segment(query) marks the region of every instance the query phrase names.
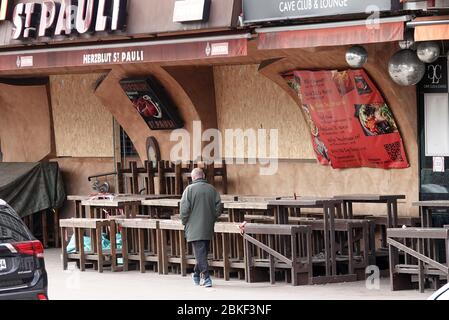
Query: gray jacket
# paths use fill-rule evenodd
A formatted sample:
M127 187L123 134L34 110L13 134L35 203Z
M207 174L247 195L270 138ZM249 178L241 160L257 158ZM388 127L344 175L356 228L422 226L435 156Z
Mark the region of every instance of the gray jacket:
M212 240L214 232L214 226L222 211L221 199L219 194L216 189L205 180L197 180L187 187L183 194L180 205L180 214L182 222L185 227L185 236L188 242L204 240Z

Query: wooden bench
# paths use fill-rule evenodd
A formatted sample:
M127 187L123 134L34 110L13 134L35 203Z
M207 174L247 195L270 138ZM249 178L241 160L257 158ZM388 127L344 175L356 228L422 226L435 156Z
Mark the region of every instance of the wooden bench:
M269 277L271 282L275 283L275 271L280 269L288 271L290 280L294 285L311 283L312 275L311 252L311 228L307 226L273 225L257 224L246 224L246 234L242 235L238 223L216 223L214 237L211 244L211 253L209 257L209 266L220 278L221 274L226 281L230 280L230 273L235 272L250 282ZM161 234L161 253L163 274L168 274L170 266L175 272L179 269L181 275L186 276L188 266L194 266L196 262L192 251L184 237L184 227L180 220L158 220ZM275 242L281 240L289 243L290 251L281 251L280 246ZM230 236L236 236L235 241L230 241ZM259 277L263 272L265 277ZM269 240L264 243L263 238ZM261 269L267 269L264 273Z
M116 226L114 220L102 219L65 219L60 220L60 224L62 239L62 247L63 269L67 270L69 261L76 261L81 271L85 271L86 262L92 262L95 268L101 273L105 265L110 265L113 272L118 271L117 258L122 255L117 253L116 245ZM75 253L67 253L68 235L69 237L68 229L72 229L75 239L76 249ZM102 249L102 233L103 231L110 235L111 249L106 251ZM86 231L89 231L91 240L91 250L86 253L84 246L84 237Z
M187 243L184 234L184 227L180 220L158 220L159 222L160 241L161 259L161 264L162 274L168 274L171 267L174 272L179 273L183 276L187 276L187 258L193 259L193 256L191 250L188 258Z
M336 243L334 247L336 270L340 269L339 274L327 275L314 278L314 283L328 283L345 281L346 282L366 279L365 270L372 260L371 257L374 254L370 248L370 242L369 238L370 230L370 222L362 219L334 219L334 228ZM325 246L322 234L325 230L323 221L319 219L307 218L290 217L290 221L300 225L307 225L311 227L312 231L313 265L326 265L326 260L329 258L322 254L325 250ZM327 263L331 263L330 259Z
M289 279L292 285L304 285L313 283L312 247L311 236L311 228L307 226L277 225L253 224L247 224L243 236L246 267L246 281L250 283L256 281L260 273L256 273L256 269L268 269L270 283L274 284L276 280L276 270L280 269L287 270L290 275ZM255 239L258 234L261 238ZM279 245L282 241L284 245Z
M138 263L140 272L145 273L146 269L145 267L147 262L151 262L159 273L162 273L161 266L161 258L159 224L159 221L155 220L145 219L139 218L141 219L116 219L117 226L119 227L122 237L123 270L128 272L129 265L129 261L137 261ZM129 237L133 237L134 241L128 241Z
M425 279L429 277L434 279L435 289L439 288L441 279L449 281L449 228L404 228L399 229L387 229L387 241L389 246L390 272L391 290L400 290L412 288L412 276L418 276L418 284L420 292L424 292L425 286ZM446 257L444 262L440 257L435 256L432 248L427 244L432 241L434 245L435 240L444 240L445 244L445 253ZM405 263L400 263L399 258L399 251L405 252Z
M173 216L178 215L180 211L179 209L181 200L179 199L174 198L170 199L158 199L142 200L141 203L142 207L144 207L144 211L150 218L157 219L169 219Z

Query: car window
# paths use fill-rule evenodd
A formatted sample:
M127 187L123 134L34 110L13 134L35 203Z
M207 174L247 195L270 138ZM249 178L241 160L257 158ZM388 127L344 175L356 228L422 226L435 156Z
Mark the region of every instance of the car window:
M27 241L32 240L32 236L26 227L16 213L12 208L6 205L0 205L0 243L7 243Z

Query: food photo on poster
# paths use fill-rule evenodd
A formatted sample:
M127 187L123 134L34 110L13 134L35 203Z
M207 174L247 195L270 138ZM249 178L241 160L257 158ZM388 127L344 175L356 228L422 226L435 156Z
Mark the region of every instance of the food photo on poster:
M135 108L146 122L151 130L168 130L182 128L183 126L183 122L179 114L175 105L171 101L162 86L159 85L155 79L151 77L148 77L144 79L121 79L120 84L123 89Z
M409 168L409 164L397 123L390 108L375 85L363 69L339 71L335 70L305 71L299 70L285 74L284 77L288 84L295 92L301 102L302 111L310 130L313 146L319 162L324 165L331 165L334 169L365 167L391 169Z

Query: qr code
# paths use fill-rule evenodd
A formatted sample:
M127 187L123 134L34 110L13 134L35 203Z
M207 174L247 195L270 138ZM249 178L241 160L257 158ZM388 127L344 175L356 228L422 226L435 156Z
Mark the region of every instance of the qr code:
M385 143L384 147L389 156L391 161L395 161L402 162L404 161L401 152L401 146L400 142L394 142L396 143L386 144Z

